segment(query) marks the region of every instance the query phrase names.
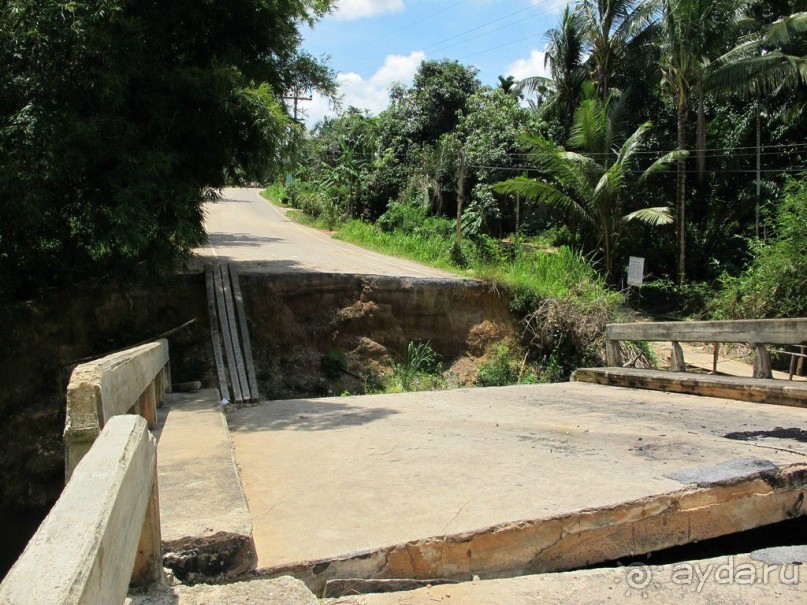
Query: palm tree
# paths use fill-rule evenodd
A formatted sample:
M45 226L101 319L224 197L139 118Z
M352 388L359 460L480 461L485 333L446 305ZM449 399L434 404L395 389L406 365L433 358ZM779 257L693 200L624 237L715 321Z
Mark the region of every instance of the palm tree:
M799 12L778 20L756 32L744 37L737 46L716 60L708 79L709 88L726 90L747 98L757 96L764 93L773 94L784 89L797 89L800 85L807 84L807 55L788 53L789 47L807 42L807 12Z
M608 99L613 81L620 61L630 44L651 22L658 9L659 0L583 0L580 10L585 36L591 48L592 78L596 84L601 99Z
M502 90L505 94L510 95L517 95L516 87L518 83L513 75L504 76L500 75L498 77L498 88Z
M745 0L662 0L661 42L662 48L661 69L664 81L668 85L675 103L677 120L677 149L682 152L688 148L687 139L688 118L693 91L701 92L705 68L708 64L708 59L715 46L716 34L734 21L729 17L737 12ZM678 156L676 191L677 270L679 283L683 284L686 277L686 171L685 153Z
M670 208L665 206L643 208L626 213L626 195L634 183L630 176L636 171L637 152L651 127L649 122L642 124L619 144L619 105L609 100L604 103L597 98L591 98L583 101L575 114L573 129L569 144L580 151L569 151L541 137L527 137L526 141L532 147L531 162L546 175L547 180L520 177L499 183L495 188L499 193L517 195L527 200L565 209L594 230L604 261L606 275L613 278L614 258L617 245L627 222L637 220L653 225L672 223ZM679 152L672 152L657 160L640 174L635 183L642 182L652 174L663 169L678 157Z
M746 99L753 99L756 121L756 237L760 235L761 179L762 108L764 96L776 94L784 90L795 90L807 83L807 55L789 52L792 48L801 44L802 53L807 39L807 12L800 12L778 20L757 30L741 39L739 44L714 62L706 75L706 88L718 94L736 95Z
M562 14L559 26L548 31L546 35L548 42L545 52L545 65L549 68L550 78L535 76L523 79L517 85L519 92L537 93L546 98L541 110L546 113L558 116L564 128L564 141L568 136L575 109L578 105L582 96L582 86L587 77L583 62L585 43L583 32L583 23L580 13L567 4Z

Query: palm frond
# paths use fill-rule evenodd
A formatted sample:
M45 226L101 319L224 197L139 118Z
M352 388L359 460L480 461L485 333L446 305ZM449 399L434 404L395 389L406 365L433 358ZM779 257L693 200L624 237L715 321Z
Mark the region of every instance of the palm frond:
M687 150L676 150L664 155L658 159L642 173L638 180L640 183L645 181L652 175L665 170L673 163L680 159L688 157L689 153Z
M623 217L624 221L628 222L636 220L654 226L665 225L673 222L673 217L670 207L661 207L645 208L637 210Z
M545 204L549 206L567 209L581 219L588 223L595 223L594 219L588 211L574 199L553 185L538 180L525 177L519 177L495 184L494 189L497 193L512 195L519 195L528 201Z

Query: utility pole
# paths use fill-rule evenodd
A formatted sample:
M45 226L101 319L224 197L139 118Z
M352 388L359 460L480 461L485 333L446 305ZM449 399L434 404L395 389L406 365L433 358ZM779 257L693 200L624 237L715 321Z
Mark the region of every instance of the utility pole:
M456 241L460 243L461 237L461 225L465 192L466 166L465 149L460 151L460 164L458 176L457 218L456 221Z
M756 199L755 226L756 238L760 239L760 217L761 195L761 142L762 136L761 121L760 102L757 98L756 107Z
M313 96L310 92L306 95L300 96L302 89L296 87L292 92L288 94L283 96L284 100L293 100L293 118L295 122L299 121L298 118L298 105L300 101L313 101Z

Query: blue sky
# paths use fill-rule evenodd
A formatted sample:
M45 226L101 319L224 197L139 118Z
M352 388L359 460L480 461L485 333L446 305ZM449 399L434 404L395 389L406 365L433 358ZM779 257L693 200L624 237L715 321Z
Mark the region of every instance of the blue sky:
M499 74L512 74L518 78L544 73L545 32L556 25L561 11L567 0L394 0L337 0L336 11L305 33L304 49L317 56L330 56L330 65L337 71L344 107L352 105L378 112L388 105L388 87L396 81L409 84L422 59L455 59L478 68L480 80L487 84L495 84ZM315 94L315 100L304 104L311 125L332 111L325 99Z

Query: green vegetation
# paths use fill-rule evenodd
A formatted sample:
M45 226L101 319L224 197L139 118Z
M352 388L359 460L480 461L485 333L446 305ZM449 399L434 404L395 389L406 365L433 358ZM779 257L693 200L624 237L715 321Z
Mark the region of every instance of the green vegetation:
M302 127L292 122L282 97L290 87L317 88L330 95L335 89L332 71L300 49L302 27L328 12L329 0L292 0L284 3L253 0L138 2L127 0L84 2L9 0L0 6L0 215L0 296L26 296L42 286L64 284L111 273L128 274L137 263L163 270L203 241L202 204L227 182L273 178L283 172L291 148L302 135Z
M390 374L382 379L380 392L389 393L396 393L429 390L437 390L447 388L448 383L442 375L443 367L439 356L433 349L429 343L419 343L409 342L407 348L407 352L403 363L394 365Z
M481 387L494 386L504 386L512 384L533 384L539 381L536 370L527 366L527 354L523 353L523 362L519 357L518 352L513 350L509 345L503 343L498 345L484 362L480 365L478 370L477 385ZM551 381L553 377L550 373L543 375L547 381Z
M551 298L580 306L580 312L590 317L598 303L609 319L622 300L615 288L624 281L628 255L646 258L648 304L666 314L735 316L770 315L773 311L751 302L750 288L738 286L773 261L774 240L788 231L771 217L792 216L784 189L788 176L807 164L807 14L802 0L620 0L604 3L583 0L564 9L557 26L548 32L547 63L551 77L534 76L520 81L502 76L494 88L480 84L475 69L453 61L425 61L410 86L394 86L389 108L375 117L353 107L319 124L299 149L297 164L284 181L287 200L320 226L338 230L337 237L378 250L504 283L514 291L514 309L527 315ZM777 295L796 296L799 289L778 288ZM800 306L787 304L777 313L795 312Z
M755 253L748 269L738 276L725 275L722 279L723 290L716 304L716 312L720 317L746 318L807 317L807 181L805 175L789 184L775 220L771 226L774 236L766 242L754 243Z

